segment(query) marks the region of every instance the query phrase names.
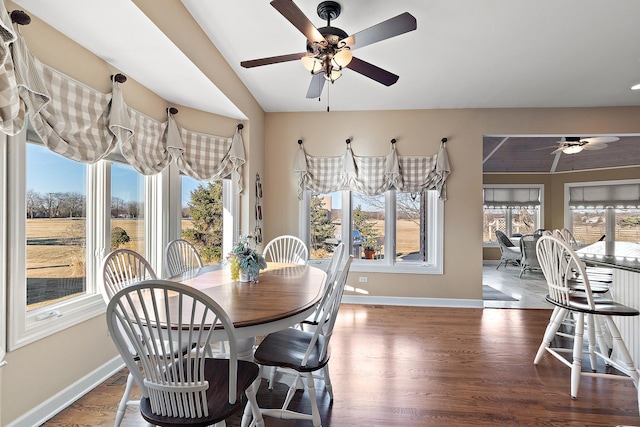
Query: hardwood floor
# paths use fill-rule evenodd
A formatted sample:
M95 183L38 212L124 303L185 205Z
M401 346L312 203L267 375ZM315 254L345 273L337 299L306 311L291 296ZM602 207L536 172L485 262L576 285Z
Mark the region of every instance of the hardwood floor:
M332 405L321 383L317 383L318 397L324 426L497 426L597 426L640 425L636 390L631 382L588 378L582 378L578 399L572 400L569 395L570 370L547 354L537 367L532 362L550 315L550 309L473 309L436 307L430 308L344 304L341 309L332 340L331 374L335 397ZM126 371L122 371L46 423L46 427L65 426L111 426L126 378ZM284 386L269 392L264 380L257 401L265 407L284 395ZM122 427L145 426L136 408L129 408ZM293 421L265 418L265 426L311 426L310 422ZM309 411L306 394L298 391L296 401ZM239 415L227 421L228 426L239 426Z

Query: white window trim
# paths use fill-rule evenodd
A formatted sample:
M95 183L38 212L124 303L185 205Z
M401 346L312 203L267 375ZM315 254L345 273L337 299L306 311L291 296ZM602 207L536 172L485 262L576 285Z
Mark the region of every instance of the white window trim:
M8 328L8 350L13 350L92 318L104 312L105 307L102 297L97 291L95 277L86 276L87 295L27 312L26 307L26 222L26 168L24 167L26 158L26 131L8 139L7 162L7 181L12 183L7 189L8 206L12 206L12 210L8 210L6 242L14 242L11 250L7 252L8 284L8 296L9 302L8 315L12 320ZM37 320L38 316L52 314L42 320ZM87 210L91 209L91 202L87 200ZM24 242L19 245L15 242Z
M444 202L437 195L435 191L430 191L426 194L429 198L427 218L435 219L427 222L427 235L431 237L427 240L428 244L427 251L429 258L429 262L416 261L396 262L395 258L386 257L382 260L353 260L349 271L362 272L412 274L442 274L444 262ZM310 192L306 189L299 203L299 233L309 248L310 236ZM395 239L395 221L385 221L385 245L390 248L391 253L395 253L395 241L392 241L392 235ZM342 194L342 214L352 211L352 192L344 190ZM343 216L341 231L341 240L345 242L350 241L351 231L351 217L348 222ZM389 213L395 206L395 191L387 191L385 195L386 216L391 217ZM311 259L309 263L317 267L325 268L329 260ZM347 257L350 248L344 252Z
M7 252L8 240L6 239L7 233L7 222L3 220L0 226L0 276L3 280L0 280L0 367L6 353L6 321L7 317L6 312L7 307L6 298L6 292ZM0 133L0 177L6 177L7 155L7 137L5 133ZM0 207L0 218L6 218L7 208L6 204L7 196L7 179L0 179Z
M541 228L544 223L544 206L545 202L544 195L544 184L484 184L482 189L487 188L539 188L540 194L540 204L538 208L537 221L537 228ZM509 228L511 227L512 219L512 213L511 209L507 209L506 214L505 221ZM489 243L483 242L483 247L493 247L497 248L498 246L497 242L493 243Z

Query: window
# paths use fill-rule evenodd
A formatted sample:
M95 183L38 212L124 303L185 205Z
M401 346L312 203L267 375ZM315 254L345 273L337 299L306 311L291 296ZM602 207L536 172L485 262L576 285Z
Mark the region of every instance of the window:
M26 153L26 179L27 183L26 200L26 307L27 311L43 307L85 293L86 289L86 254L87 250L86 199L86 165L69 160L40 145L28 143Z
M581 244L589 244L601 239L605 236L607 240L634 242L640 242L640 181L634 180L626 180L622 181L613 181L569 184L565 184L565 196L568 205L566 227L571 229L577 241Z
M301 235L307 237L310 249L310 258L317 260L319 264L331 257L333 247L342 241L348 242L347 251L354 256L353 270L406 273L442 273L442 220L443 204L435 190L418 193L403 193L392 190L382 195L370 196L355 192L345 191L314 195L306 191L301 203L302 213Z
M485 185L483 189L483 244L488 245L497 245L495 231L499 230L512 237L532 234L543 225L542 215L543 185Z
M54 153L37 141L26 141L27 131L14 137L0 138L0 155L7 170L1 169L7 194L1 209L6 212L7 222L5 240L7 249L5 270L9 287L7 306L12 321L7 330L8 349L12 350L103 313L105 305L98 286L102 259L108 251L117 248L129 248L144 254L157 271L161 271L161 252L170 235L180 235L180 229L171 230L171 223L180 224L181 196L171 197L180 193L180 175L169 171L150 176L144 176L128 165L117 151L95 164L79 163ZM197 185L216 185L222 194L224 222L223 236L225 240L238 235L238 210L239 200L235 186L228 178L213 184L197 182Z
M134 250L144 256L146 252L145 221L144 215L145 205L144 176L128 165L116 162L111 162L111 189L110 222L111 238L109 251L121 248Z
M100 167L74 162L50 151L37 142L26 142L26 132L6 140L7 165L7 200L12 209L7 210L8 230L7 276L10 288L9 315L12 319L8 332L8 349L14 349L94 316L104 310L102 298L97 293L96 278L98 245L105 240L99 237L95 219L101 205L96 197L97 182L93 177L98 174Z

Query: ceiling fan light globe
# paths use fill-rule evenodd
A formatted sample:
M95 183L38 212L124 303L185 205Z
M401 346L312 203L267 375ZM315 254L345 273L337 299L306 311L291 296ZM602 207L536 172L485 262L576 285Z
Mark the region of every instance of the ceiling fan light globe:
M333 66L340 69L346 67L351 61L353 57L351 50L346 48L341 50L334 55L332 60Z
M581 152L583 149L583 147L579 145L571 145L562 148L562 152L566 154L575 154Z
M313 74L315 74L322 70L322 62L317 58L313 56L305 56L301 58L301 60L302 64L305 69Z
M334 82L339 78L341 77L341 73L339 71L335 70L331 70L331 72L327 74L325 71L324 77L327 81Z

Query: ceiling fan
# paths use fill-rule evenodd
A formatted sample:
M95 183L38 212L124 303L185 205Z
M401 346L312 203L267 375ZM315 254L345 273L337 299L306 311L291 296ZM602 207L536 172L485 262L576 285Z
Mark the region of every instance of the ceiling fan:
M269 3L300 31L307 38L306 52L296 53L240 62L242 67L248 68L291 61L300 59L303 65L312 75L311 83L306 98L318 98L322 91L325 81L335 82L341 75L341 69L347 68L387 86L392 85L397 82L399 76L353 56L351 51L416 29L417 25L415 17L406 12L349 36L346 32L339 28L331 26L331 20L340 16L341 8L340 4L334 1L322 1L317 8L317 13L319 17L327 22L326 27L316 28L311 22L291 0L274 0Z
M579 137L567 136L560 139L557 146L544 147L547 148L557 148L550 154L555 154L561 152L565 154L573 154L581 152L583 150L598 150L606 148L608 143L617 141L621 138L611 136L591 137L585 138Z

